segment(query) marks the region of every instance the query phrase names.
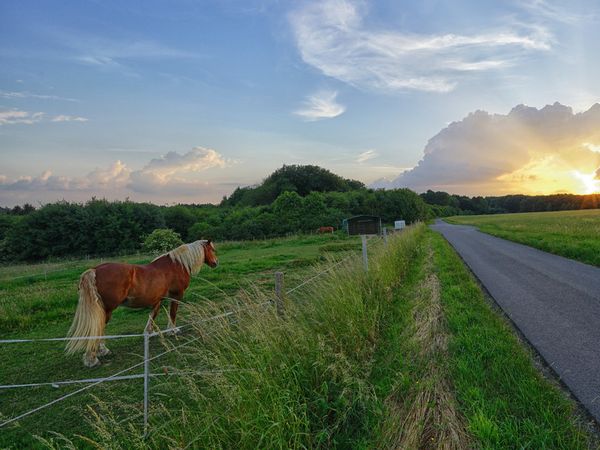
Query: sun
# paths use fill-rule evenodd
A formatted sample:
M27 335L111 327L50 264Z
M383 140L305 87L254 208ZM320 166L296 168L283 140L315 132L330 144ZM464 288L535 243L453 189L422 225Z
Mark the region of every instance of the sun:
M596 193L600 192L600 180L596 179L596 173L594 172L587 174L581 172L577 170L573 170L573 174L580 182L582 186L580 193L585 194L589 194Z

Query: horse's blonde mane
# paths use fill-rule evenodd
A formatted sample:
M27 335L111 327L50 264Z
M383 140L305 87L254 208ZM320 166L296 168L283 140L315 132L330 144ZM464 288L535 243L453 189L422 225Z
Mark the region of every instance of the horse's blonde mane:
M181 264L184 269L191 275L195 274L200 270L205 258L204 245L209 241L205 240L199 240L192 243L182 245L164 254L157 257L152 261L155 261L164 256L169 256L173 262L177 262Z

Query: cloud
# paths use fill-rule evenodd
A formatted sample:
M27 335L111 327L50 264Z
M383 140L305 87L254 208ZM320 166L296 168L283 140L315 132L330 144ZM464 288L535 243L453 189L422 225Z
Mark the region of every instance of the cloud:
M47 170L38 176L25 176L12 180L5 176L0 176L0 189L10 191L90 191L108 189L117 189L125 186L129 179L130 171L121 161L117 161L106 169L96 169L84 177L70 177L53 175L51 171Z
M211 168L223 168L234 162L225 159L215 150L201 147L197 147L184 154L170 152L160 158L151 159L142 169L132 170L119 160L107 168L97 168L83 177L70 177L53 175L49 169L38 176L25 176L12 180L0 174L0 190L9 191L22 191L33 192L37 191L90 192L115 191L125 189L133 192L144 193L177 194L192 194L200 189L206 189L210 184L205 179L204 174Z
M336 102L337 92L335 91L323 90L309 96L305 101L303 108L294 112L296 114L308 121L314 121L323 119L336 117L344 113L346 108L342 105Z
M224 168L233 162L225 159L222 155L212 149L201 147L196 147L183 155L176 152L170 152L159 158L152 159L145 167L132 173L127 187L134 191L150 193L165 189L171 192L186 192L206 186L206 182L202 179L201 172L214 168Z
M535 193L568 192L585 192L587 188L573 173L580 173L587 177L600 167L600 154L595 150L600 143L600 104L595 104L585 112L574 114L570 107L557 103L538 109L519 104L506 115L477 111L458 122L454 122L430 139L425 148L423 157L416 167L403 173L390 183L387 187L409 187L419 191L436 189L459 193L476 194L497 194L513 192Z
M418 34L367 26L363 20L367 12L364 4L348 0L325 0L307 4L291 13L289 17L300 54L304 62L326 75L360 88L388 91L411 90L446 92L453 90L461 78L461 74L493 70L513 65L518 57L528 52L549 50L551 46L551 37L544 27L538 26L521 27L521 33L511 29L501 29L473 35L447 34Z
M41 121L45 114L46 113L41 112L31 113L26 111L16 110L8 110L6 111L0 111L0 126L4 125L25 124L32 124Z
M572 12L572 4L565 8L562 3L545 0L528 0L530 1L519 2L519 6L531 12L533 16L540 18L540 17L551 21L563 23L571 25L579 23L583 21L590 20L597 17L596 13L590 14L589 10L585 14Z
M358 163L363 163L369 160L377 157L378 155L377 151L373 149L371 149L361 153L357 156L356 161Z
M56 96L57 95L51 95L37 94L25 91L4 91L0 90L0 98L9 99L31 99L52 100L56 100L74 102L79 102L78 99Z
M41 122L88 122L87 118L76 116L65 115L49 116L43 112L38 112L32 113L20 110L8 110L4 111L0 111L0 126L5 125L25 124L30 125Z
M57 115L59 116L55 116L50 119L53 122L73 122L71 121L78 122L86 122L89 120L86 118L77 116L63 115Z

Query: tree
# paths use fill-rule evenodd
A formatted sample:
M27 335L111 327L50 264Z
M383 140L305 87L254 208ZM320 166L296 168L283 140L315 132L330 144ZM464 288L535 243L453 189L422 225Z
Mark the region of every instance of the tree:
M156 229L145 238L143 244L143 248L144 250L154 254L158 254L165 253L183 244L180 235L171 229Z

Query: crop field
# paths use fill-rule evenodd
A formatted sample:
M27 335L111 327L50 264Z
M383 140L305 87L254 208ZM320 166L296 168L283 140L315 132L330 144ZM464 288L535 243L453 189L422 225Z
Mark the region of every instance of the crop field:
M476 226L480 230L495 236L538 248L538 249L590 264L600 266L600 209L587 210L525 213L470 216L456 216L444 219L450 223Z
M360 240L337 234L256 241L225 243L217 246L220 265L215 270L205 266L193 279L183 301L192 305L214 304L213 309L233 303L240 293L258 290L271 291L274 283L273 273L278 270L285 272L286 288L293 287L311 273L315 264L350 253L360 253ZM47 264L6 266L0 268L0 339L61 337L67 334L77 302L77 285L80 274L88 268L99 264L101 260L79 260ZM65 342L49 342L0 345L0 384L16 384L104 377L139 362L143 353L142 338L110 340L107 344L113 353L105 358L101 366L91 369L84 368L80 356L67 357L63 351ZM81 419L87 404L93 402L92 395L106 401L119 399L123 404L133 404L140 410L142 398L142 381L138 379L105 383L19 422L19 426L0 430L0 448L11 444L16 448L30 447L36 443L31 434L42 434L49 430L68 434L89 432L89 425ZM56 388L49 386L0 390L0 417L4 420L80 388L81 384ZM105 334L138 334L143 331L149 311L117 308L107 328ZM128 257L111 259L133 263L147 263L153 256L136 255ZM178 324L185 323L192 307L182 303L178 312ZM155 365L154 369L177 365L177 361L168 354ZM159 327L166 328L166 302L156 321ZM155 355L164 344L153 338L151 350Z

